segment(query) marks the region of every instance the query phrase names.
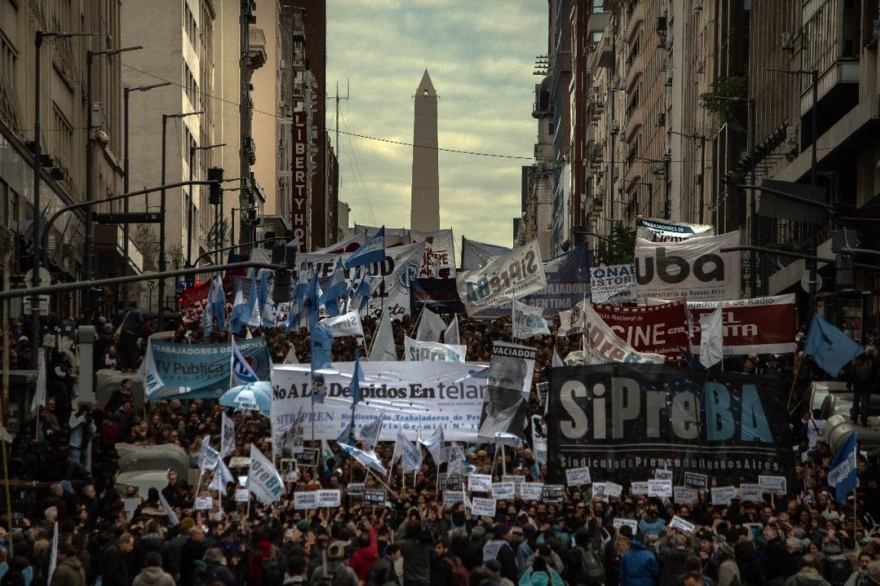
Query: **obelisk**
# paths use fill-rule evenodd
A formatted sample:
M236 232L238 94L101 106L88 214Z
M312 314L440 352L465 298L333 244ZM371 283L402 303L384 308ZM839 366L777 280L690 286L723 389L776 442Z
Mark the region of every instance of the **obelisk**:
M411 198L411 216L410 229L422 231L439 231L439 182L438 159L438 110L437 106L438 98L429 74L426 68L414 98L414 123Z

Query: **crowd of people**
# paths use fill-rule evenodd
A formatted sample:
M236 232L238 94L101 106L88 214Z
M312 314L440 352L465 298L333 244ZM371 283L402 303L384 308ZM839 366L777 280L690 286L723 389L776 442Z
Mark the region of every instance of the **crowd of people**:
M298 583L339 586L482 586L518 584L529 586L870 586L880 585L880 494L875 454L860 454L858 462L859 489L842 505L827 482L831 450L819 431L820 421L802 405L808 385L824 376L808 358L795 362L792 356L753 356L726 359L725 370L785 377L792 389L791 420L774 424L791 425L797 477L786 494L754 502L735 499L726 506L713 506L704 493L695 502L681 503L634 493L627 486L621 497L593 496L588 487L566 489L558 501L500 499L494 516L475 516L463 502L444 507L436 463L426 456L419 472L403 476L399 463L381 483L334 445L307 444L321 453L316 467L285 468L286 496L273 506L237 500L234 482L219 492L209 473L198 479L202 445L219 446L223 412L236 423L235 450L228 461L235 476L247 474L246 461L253 444L271 461L273 455L269 420L255 412L233 412L210 399L143 401L132 391L133 373L103 405L79 401L75 346L50 354L46 405L16 436L9 450L9 474L17 483L37 482L42 492L28 503L18 500L0 519L0 586L287 586ZM176 444L188 454L193 475L168 474L167 485L140 496L136 487L117 483L119 442L140 445ZM135 371L151 328L134 307L97 326L96 364L122 371ZM524 444L502 451L492 443L462 446L473 472L500 478L503 470L539 482L553 472ZM510 319L478 320L458 315L461 343L468 347L468 361L489 362L494 341L511 341ZM273 362L310 361L308 330L289 334L275 329L252 332L265 337ZM537 348L534 383L545 382L556 353L564 359L579 341L553 335L516 341ZM296 510L294 492L340 488L342 507ZM369 347L378 320L364 319L365 339L341 338L334 341L333 360L351 361L359 344ZM20 368L30 363L27 322L16 320L6 338ZM384 504L365 504L360 496L348 493L349 485L388 489ZM196 329L178 332L176 341L192 343L223 342L229 334L214 332L206 338ZM398 350L416 327L407 316L393 327ZM393 444L380 442L375 452L387 466L393 457ZM544 414L538 392L530 393L527 415ZM120 323L127 331L125 352L118 351ZM691 531L671 526L675 516L693 526ZM213 499L210 509L196 506L209 495ZM875 382L880 365L870 364Z

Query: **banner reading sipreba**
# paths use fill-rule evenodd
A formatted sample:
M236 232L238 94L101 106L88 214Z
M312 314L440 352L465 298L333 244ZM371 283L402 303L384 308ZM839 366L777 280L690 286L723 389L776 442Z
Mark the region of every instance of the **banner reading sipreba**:
M487 382L488 364L440 362L360 362L364 376L360 381L362 399L355 411L355 436L359 437L361 428L375 421L380 413L384 413L384 423L379 441L395 441L399 427L412 439L421 427L423 436L442 425L446 441L476 441ZM312 387L310 365L275 365L272 377L272 395L271 420L275 428L289 427L302 412L303 430L307 439L333 440L350 425L352 413L349 387L354 363L334 363L337 372L323 375L327 392L323 404L311 404ZM311 438L312 422L314 422L314 438Z
M619 365L552 368L548 424L548 459L563 471L572 468L589 467L597 479L638 479L650 476L657 467L679 471L698 471L723 479L756 479L761 475L793 477L794 469L789 428L777 422L787 421L784 384L781 378L719 373L694 374L671 365Z

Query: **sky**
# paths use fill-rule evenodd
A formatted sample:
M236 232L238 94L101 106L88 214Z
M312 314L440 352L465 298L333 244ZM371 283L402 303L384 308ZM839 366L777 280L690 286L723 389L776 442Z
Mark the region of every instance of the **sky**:
M409 228L413 127L413 96L426 68L438 95L438 125L441 228L452 228L458 247L463 237L485 243L512 246L512 219L521 213L521 166L532 164L538 124L531 116L535 86L542 78L533 74L536 56L547 53L547 3L527 0L327 0L327 95L335 96L338 82L340 95L339 120L340 199L352 207L349 224ZM335 147L335 99L329 98L326 123ZM502 157L444 152L442 148L495 155Z

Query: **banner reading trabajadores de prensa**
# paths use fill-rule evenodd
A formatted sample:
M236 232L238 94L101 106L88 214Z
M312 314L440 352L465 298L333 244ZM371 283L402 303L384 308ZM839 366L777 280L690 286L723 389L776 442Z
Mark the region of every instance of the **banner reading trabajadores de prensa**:
M150 400L174 398L183 399L218 398L230 388L231 344L180 344L150 339L139 373L143 381L146 397ZM238 349L260 380L269 380L271 360L263 336L236 342Z

